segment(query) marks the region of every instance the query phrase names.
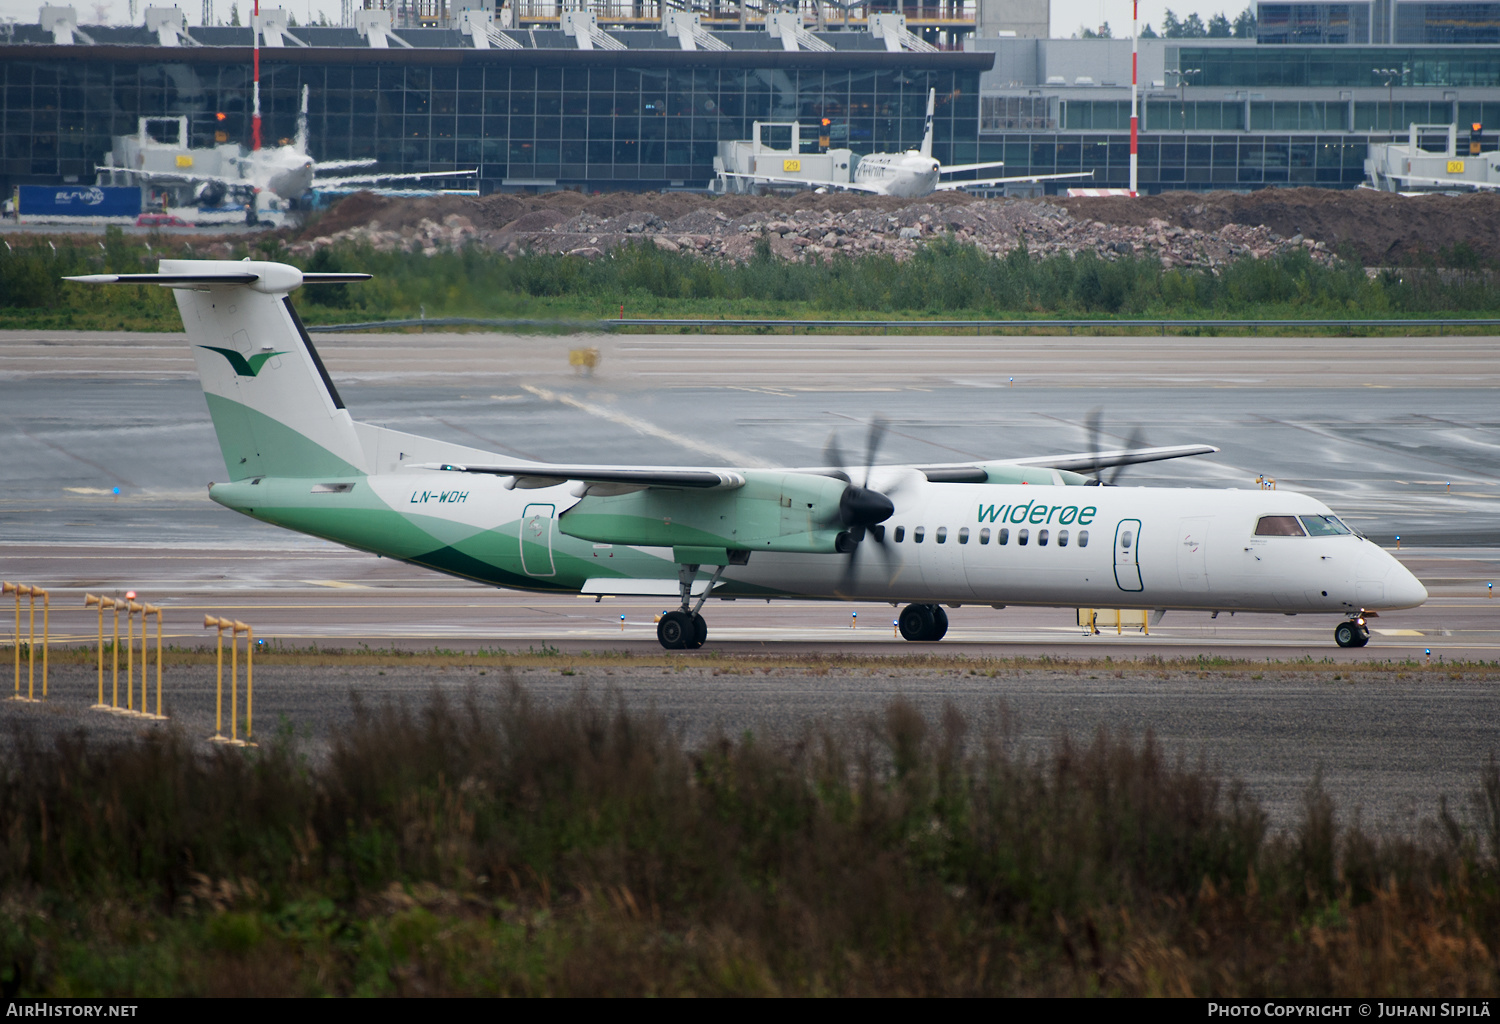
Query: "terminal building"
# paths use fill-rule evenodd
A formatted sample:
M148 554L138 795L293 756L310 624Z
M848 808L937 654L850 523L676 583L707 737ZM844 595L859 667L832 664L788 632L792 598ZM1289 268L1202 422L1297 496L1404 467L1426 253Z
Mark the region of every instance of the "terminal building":
M1129 39L1047 39L1047 0L962 0L853 7L712 1L705 14L690 17L658 3L605 0L568 9L549 3L455 11L440 0L420 0L387 10L347 9L342 26L293 26L283 11L264 11L259 29L264 138L269 145L294 137L302 87L310 87L309 152L319 160L373 159L385 173L477 170L479 190L708 188L719 141L751 138L755 121L798 121L806 145L850 149L857 155L918 145L928 89L938 90L934 155L945 164L1003 160L1007 176L1092 171L1091 188L1128 186L1131 46ZM1369 144L1406 140L1410 123L1491 126L1484 148L1491 150L1500 112L1500 4L1447 4L1378 0L1363 5L1296 2L1260 5L1263 35L1250 39L1144 39L1140 41L1141 191L1308 185L1352 188L1362 181ZM116 137L136 133L141 118L185 118L194 147L250 141L252 27L190 26L180 8L147 8L140 25L118 27L80 25L73 7L46 7L36 23L0 27L0 192L25 184L91 184ZM904 25L877 29L875 13L903 15ZM454 176L451 187L474 188L474 179Z

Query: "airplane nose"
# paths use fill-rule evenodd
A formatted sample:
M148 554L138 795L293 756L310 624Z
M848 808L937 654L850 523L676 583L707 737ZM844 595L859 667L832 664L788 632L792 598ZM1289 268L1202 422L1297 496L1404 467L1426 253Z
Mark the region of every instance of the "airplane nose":
M1428 592L1423 584L1404 566L1397 562L1388 574L1385 581L1385 597L1384 606L1392 608L1412 608L1423 604L1428 598Z

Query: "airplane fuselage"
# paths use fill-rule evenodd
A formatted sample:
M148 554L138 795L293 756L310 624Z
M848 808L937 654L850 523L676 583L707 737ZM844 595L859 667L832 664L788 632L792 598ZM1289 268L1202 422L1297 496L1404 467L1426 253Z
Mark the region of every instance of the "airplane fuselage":
M713 597L838 598L879 601L1345 614L1416 606L1427 598L1424 587L1388 553L1358 535L1256 535L1262 517L1331 517L1323 503L1293 492L1227 490L929 483L925 479L895 486L896 512L851 555L751 552L747 564L728 566ZM654 593L640 581L659 580L662 597L675 592L677 576L672 549L603 544L570 536L568 512L580 502L577 485L507 490L505 477L414 471L326 481L279 478L214 485L213 500L259 519L480 582L528 589L609 594Z
M878 189L883 194L901 197L921 197L931 194L935 189L940 177L940 162L913 150L902 153L876 153L861 158L856 168L853 180L855 184Z

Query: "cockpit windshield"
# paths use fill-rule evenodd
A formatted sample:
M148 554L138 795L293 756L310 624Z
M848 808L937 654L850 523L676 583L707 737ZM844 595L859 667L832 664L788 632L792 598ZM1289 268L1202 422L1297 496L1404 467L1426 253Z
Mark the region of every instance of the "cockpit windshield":
M1289 515L1270 515L1260 517L1256 525L1255 536L1304 536L1304 530L1298 521L1297 517Z
M1318 537L1323 536L1348 535L1353 532L1334 515L1304 515L1299 518L1310 536Z

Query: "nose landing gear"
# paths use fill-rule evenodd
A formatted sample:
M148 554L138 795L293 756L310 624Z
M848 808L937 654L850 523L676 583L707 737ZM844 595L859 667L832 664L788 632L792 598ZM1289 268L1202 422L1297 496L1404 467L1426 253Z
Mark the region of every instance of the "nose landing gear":
M912 604L903 609L898 618L898 627L903 638L915 642L935 642L941 640L948 630L948 618L943 608L936 604Z
M1339 623L1334 632L1335 641L1340 648L1362 648L1369 642L1370 635L1368 627L1362 617Z

